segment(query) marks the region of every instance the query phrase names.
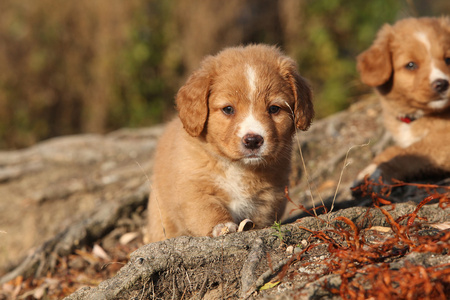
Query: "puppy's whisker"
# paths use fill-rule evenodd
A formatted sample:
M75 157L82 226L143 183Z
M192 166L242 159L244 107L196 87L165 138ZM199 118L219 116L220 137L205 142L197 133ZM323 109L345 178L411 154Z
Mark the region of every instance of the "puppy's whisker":
M292 152L290 149L282 149L284 150L280 152L279 155L275 158L277 162L280 162L284 160L289 159L291 158Z

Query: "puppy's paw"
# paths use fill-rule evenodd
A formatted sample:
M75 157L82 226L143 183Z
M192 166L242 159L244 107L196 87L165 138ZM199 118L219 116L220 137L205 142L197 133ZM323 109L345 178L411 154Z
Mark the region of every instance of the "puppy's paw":
M359 183L358 185L364 181L365 176L369 175L369 178L373 179L376 176L381 176L381 171L376 164L370 164L358 174L356 179L354 183L354 187L355 185L355 184Z
M364 183L366 176L368 176L368 179L375 182L378 182L379 178L383 176L383 172L382 171L377 164L370 164L358 174L354 182L353 183L352 187L355 187L359 186Z
M213 229L212 233L213 237L215 237L231 233L237 232L238 228L238 225L232 222L226 222L228 223L223 223L216 225Z

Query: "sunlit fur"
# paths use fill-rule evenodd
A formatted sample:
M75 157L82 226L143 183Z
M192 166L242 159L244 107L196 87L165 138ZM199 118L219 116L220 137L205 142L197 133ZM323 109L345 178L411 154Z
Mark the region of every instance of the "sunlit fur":
M450 87L439 91L434 87L437 81L448 84L450 77L450 17L441 18L410 18L402 20L393 25L386 25L382 27L371 47L358 57L358 68L362 81L370 86L375 87L381 99L385 126L396 142L396 146L388 148L374 159L373 164L359 174L359 180L367 174L381 175L386 180L395 179L404 179L435 172L450 172ZM405 116L414 120L408 124L399 119Z
M282 54L277 48L263 45L253 45L245 47L228 48L216 55L205 58L199 69L192 74L178 93L176 99L179 116L169 124L159 143L156 155L149 206L149 217L146 242L153 242L181 235L204 236L219 235L224 225L232 231L236 228L229 224L237 224L245 218L251 219L258 228L270 225L282 215L285 207L284 187L288 184L292 138L296 128L307 130L314 115L310 88L298 73L295 62ZM243 140L247 134L260 135L263 139L262 145L254 150L244 147ZM277 106L281 108L277 113L269 113L270 106Z

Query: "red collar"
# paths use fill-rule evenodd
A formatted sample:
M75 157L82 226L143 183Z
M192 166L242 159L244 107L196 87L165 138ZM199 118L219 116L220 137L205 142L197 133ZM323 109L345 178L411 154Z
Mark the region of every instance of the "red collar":
M411 115L399 115L398 117L397 115L397 120L401 121L401 122L409 124L417 119L415 116Z

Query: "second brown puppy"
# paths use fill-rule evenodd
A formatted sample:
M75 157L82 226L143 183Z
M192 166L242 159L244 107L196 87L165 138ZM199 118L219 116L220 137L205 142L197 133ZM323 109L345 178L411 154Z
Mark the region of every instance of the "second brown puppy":
M362 180L368 174L373 180L381 177L388 182L394 179L405 180L412 179L433 173L450 173L450 17L440 18L410 18L399 21L393 25L385 25L379 32L377 37L372 46L358 57L358 68L363 82L374 87L381 97L385 127L392 135L397 145L388 148L377 156L369 166L359 174L358 180Z
M181 235L202 236L217 236L227 232L235 232L239 223L245 219L251 219L257 228L268 226L281 217L285 207L284 189L288 182L293 134L296 128L307 130L314 115L310 88L297 71L296 63L274 47L263 45L252 45L245 47L228 48L214 56L207 57L202 63L200 69L193 73L177 94L176 101L179 117L171 122L159 142L155 159L153 182L149 204L149 216L146 242L154 242Z

